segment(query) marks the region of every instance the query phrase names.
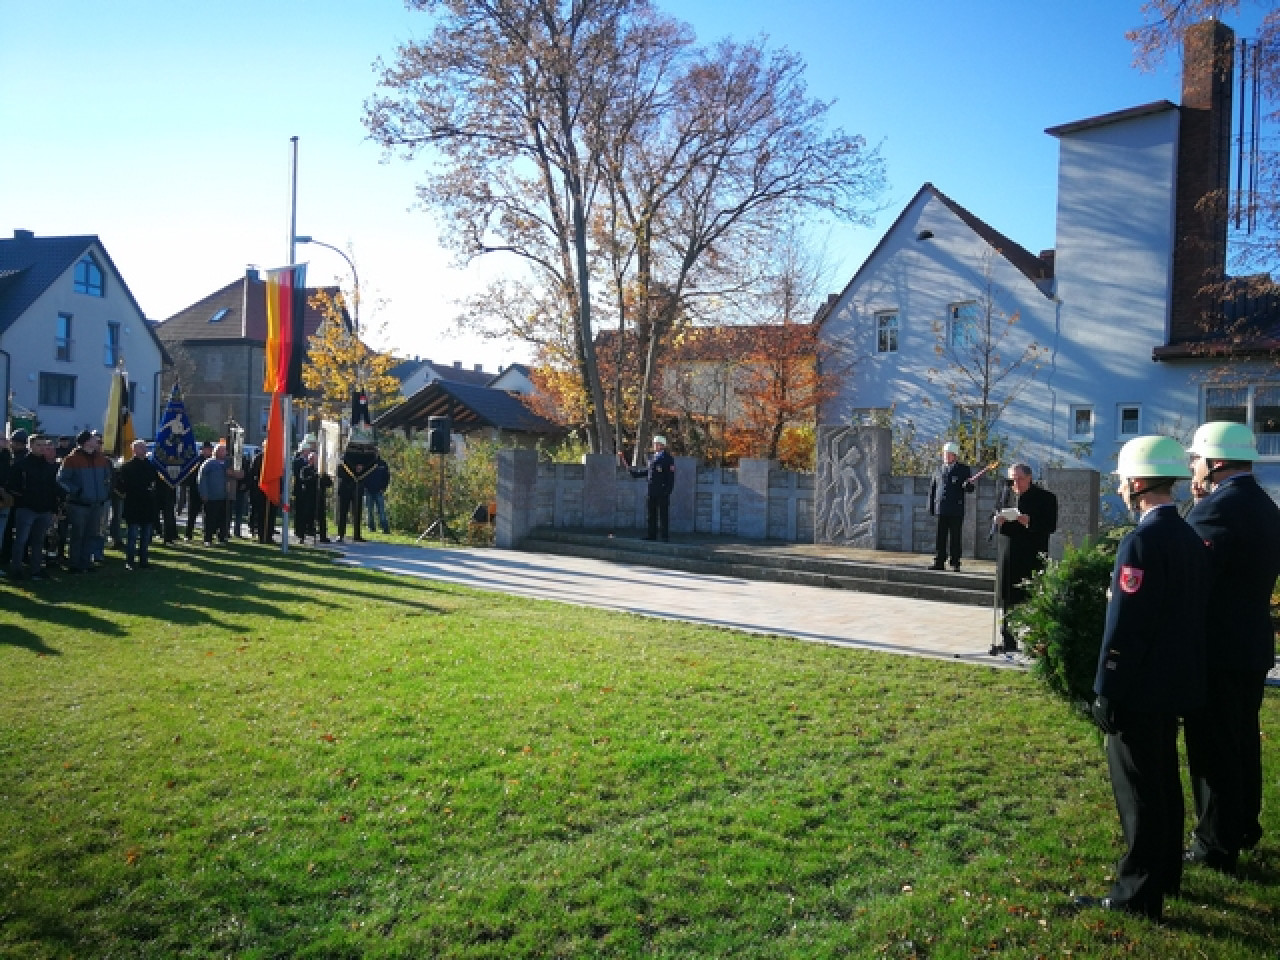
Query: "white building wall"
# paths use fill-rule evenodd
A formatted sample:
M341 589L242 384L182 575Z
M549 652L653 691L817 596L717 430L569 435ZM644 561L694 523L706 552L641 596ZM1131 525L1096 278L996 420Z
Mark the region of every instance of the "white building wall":
M953 400L946 382L952 375L937 348L945 331L951 304L985 299L988 269L996 302L1002 313L1019 316L1000 351L1006 356L1018 355L1033 341L1046 347L1053 330L1054 304L1034 282L997 253L935 195L926 190L914 200L838 302L823 327L824 342L832 352L825 368L846 371L839 394L822 408L822 424L849 423L853 410L896 406L897 416L913 421L919 438L942 436L953 419ZM1042 371L1021 395L1032 409L1007 412L1000 423L1024 456L1027 444L1039 443L1047 411ZM896 308L899 318L897 353L877 352L877 315ZM933 237L918 239L925 230Z
M73 435L83 428L102 429L113 368L104 363L108 322L119 322L121 347L129 380L137 383L134 417L135 432L141 437L154 437L157 413L155 393L163 360L158 346L146 327L146 321L130 299L99 246L90 246L103 270L105 285L103 298L77 293L73 290L74 266L61 275L4 334L0 346L11 354L12 387L15 403L36 412L43 432L56 435ZM74 408L39 404L39 382L41 372L76 376ZM72 315L72 351L70 363L56 360L55 343L59 313Z
M1069 466L1080 462L1109 473L1127 436L1121 435L1117 412L1121 405L1141 404L1140 433L1165 432L1188 439L1198 420L1198 391L1187 370L1152 361L1152 349L1167 342L1174 241L1178 110L1162 112L1061 135L1057 217L1056 294L1061 302L1062 330L1056 362L1048 373L1053 392L1052 437L1054 447L1069 454L1080 440L1072 437L1071 405L1091 405L1095 421L1091 441L1066 457Z

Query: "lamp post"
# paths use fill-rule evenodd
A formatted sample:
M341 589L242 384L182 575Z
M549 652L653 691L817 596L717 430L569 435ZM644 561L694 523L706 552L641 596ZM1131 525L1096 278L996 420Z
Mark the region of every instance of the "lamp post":
M359 322L360 290L357 268L349 255L338 247L315 239L311 236L305 235L299 235L294 238L297 244L311 244L323 247L336 253L344 259L352 272L353 280L353 332L358 341L360 330Z

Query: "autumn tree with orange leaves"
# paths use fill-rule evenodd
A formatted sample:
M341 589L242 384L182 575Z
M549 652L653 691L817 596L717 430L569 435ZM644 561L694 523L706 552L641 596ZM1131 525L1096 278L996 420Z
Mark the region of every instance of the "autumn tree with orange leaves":
M478 257L508 257L518 269L467 304L468 321L538 344L555 370L578 381L564 396L584 424L592 451L614 450L621 394L608 398L596 336L609 326L643 337L646 365L634 393L640 405L636 429L643 434L666 335L704 304L750 295L761 274L756 252L787 218L812 212L866 223L883 176L880 156L860 137L827 127L829 104L808 96L799 57L761 42L699 46L691 29L646 0L508 0L408 0L408 5L432 15L433 25L425 40L405 43L381 73L381 91L366 104L365 125L383 148L428 161L418 197L439 219L445 241L465 264Z

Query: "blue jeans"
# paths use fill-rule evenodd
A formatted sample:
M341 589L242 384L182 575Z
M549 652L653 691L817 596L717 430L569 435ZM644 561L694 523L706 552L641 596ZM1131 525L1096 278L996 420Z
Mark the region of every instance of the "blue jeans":
M389 528L385 504L385 492L373 493L366 491L365 496L367 511L368 527L372 530L375 526L375 507L377 512L378 524L384 534L389 533Z
M100 530L104 504L83 504L67 503L66 510L70 523L69 554L68 559L73 570L86 570L91 567L101 538Z
M31 556L29 570L32 575L41 574L44 564L44 543L46 534L53 519L53 512L37 512L20 507L15 511L14 528L14 537L10 565L11 572L16 575L22 573L24 552L30 544Z
M135 549L142 565L147 566L149 546L152 536L152 523L136 524L127 524L126 547L126 563L132 566L135 558Z

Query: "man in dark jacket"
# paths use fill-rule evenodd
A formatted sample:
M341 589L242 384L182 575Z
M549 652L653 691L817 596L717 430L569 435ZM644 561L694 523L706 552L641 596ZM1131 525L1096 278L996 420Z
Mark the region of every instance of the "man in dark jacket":
M1036 571L1044 568L1050 536L1056 529L1058 509L1056 495L1033 483L1031 469L1026 463L1017 463L1009 468L1008 477L1011 487L1012 505L995 518L999 535L997 566L998 602L1005 614L1002 629L1003 646L995 645L989 651L990 655L1009 654L1017 650L1016 640L1008 626L1007 615L1012 608L1026 599L1026 589L1021 584Z
M84 573L94 569L93 561L104 515L112 491L112 468L109 460L101 451L101 435L84 429L76 436L76 448L64 458L57 475L57 483L66 492L66 508L70 526L69 557L70 573Z
M1117 867L1109 895L1105 898L1077 897L1076 905L1137 913L1159 921L1165 897L1179 893L1182 868L1182 830L1184 810L1177 749L1178 717L1202 704L1205 696L1205 627L1208 598L1209 556L1199 537L1179 515L1172 494L1173 483L1190 475L1182 445L1167 436L1144 436L1125 443L1118 460L1119 493L1140 516L1137 527L1120 543L1112 576L1106 620L1094 685L1093 717L1106 734L1108 768L1127 849Z
M970 467L958 461L959 447L955 442L947 442L943 448L943 462L934 472L931 483L930 496L930 514L937 517L937 528L934 561L930 569L944 570L944 561L949 557L952 569L959 571L962 549L961 538L965 507L964 494L974 492Z
M378 525L384 534L390 533L385 504L385 493L389 486L390 476L389 466L379 453L376 460L364 480L364 493L367 510L367 525L371 530Z
M182 482L186 497L186 505L187 513L185 527L185 540L192 541L196 519L203 511L204 504L199 487L199 472L204 463L213 457L213 445L211 441L205 441L202 445L198 459Z
M675 460L667 450L665 436L655 435L653 439L653 453L649 458L645 468L629 469L630 476L647 478L646 500L647 518L647 531L646 540L656 540L660 534L662 541L669 540L669 503L675 480ZM627 467L623 454L619 450L618 457L621 466Z
M1275 638L1270 616L1270 598L1280 572L1280 510L1250 472L1257 455L1253 432L1243 424L1213 421L1198 428L1190 448L1193 475L1211 490L1189 513L1186 520L1210 549L1208 699L1204 709L1185 715L1185 734L1197 819L1187 859L1229 873L1234 871L1240 850L1254 847L1262 836L1260 819L1262 788L1260 713L1267 673L1275 663Z
M15 497L15 530L10 561L10 575L16 579L23 575L24 554L30 546L29 572L32 579L44 579L44 540L59 504L58 470L53 443L49 438L36 436L29 439L30 453L17 464L11 477L11 490Z
M126 569L133 571L137 557L137 568L149 568L149 546L157 513L157 489L164 482L152 463L147 458L147 443L142 440L135 440L132 446L132 458L124 463L116 473L116 488L123 501L122 512L126 528L125 545Z

